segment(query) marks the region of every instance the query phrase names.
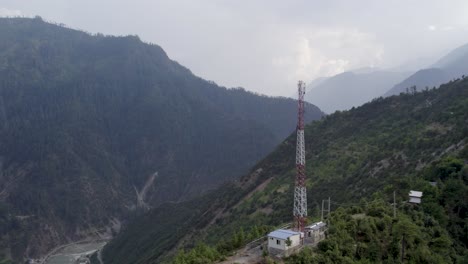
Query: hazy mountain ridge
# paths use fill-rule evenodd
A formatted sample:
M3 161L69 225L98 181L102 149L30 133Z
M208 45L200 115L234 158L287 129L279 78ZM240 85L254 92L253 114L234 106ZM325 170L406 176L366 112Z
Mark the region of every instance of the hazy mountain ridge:
M466 44L453 50L426 69L421 69L401 82L397 84L391 89L384 94L384 96L388 96L395 95L406 92L406 88L416 86L416 90L420 90L428 88L438 87L442 84L454 79L462 77L464 75L468 75L468 44Z
M398 82L410 75L410 73L393 71L377 70L370 68L365 68L354 71L345 72L316 82L312 82L308 87L306 95L306 100L314 104L327 113L331 113L337 110L347 110L353 107L357 107L375 98L380 96L397 82Z
M195 76L186 68L171 60L159 46L146 44L134 36L118 37L89 34L43 22L40 18L0 18L0 155L0 244L4 254L18 260L28 256L37 256L58 243L77 239L106 226L115 218L123 218L135 209L137 201L135 190L142 188L148 178L157 171L158 175L146 194L148 204L155 205L165 202L182 200L215 187L225 181L235 179L266 154L280 141L294 130L297 102L291 99L260 96L241 89L227 89ZM320 118L323 114L317 107L307 104L308 121Z
M316 105L327 113L331 113L337 110L346 110L358 106L375 98L383 96L399 95L397 94L408 92L410 87L416 86L417 90L436 87L453 79L459 78L464 75L468 75L468 43L453 50L434 63L413 73L405 71L405 67L388 70L372 68L368 67L345 72L334 76L325 78L323 77L314 80L309 84L306 95L306 100Z
M309 216L317 220L322 199L330 197L336 203L356 203L361 199L370 207L375 206L366 202L375 197L381 197L374 205L385 207L378 221L389 222L383 216L391 213L390 205L393 190L397 191L398 201L405 201L411 188L432 188L427 181L438 178L421 178L448 158L464 153L464 169L460 169L466 186L468 155L468 78L443 85L439 89L385 98L379 98L349 111L337 112L307 126L305 132ZM165 216L153 211L133 223L104 249L103 256L107 263L161 263L174 253L174 247L191 248L201 240L220 252L232 246L231 238L236 239L242 234L251 234L258 227L270 228L292 221L293 187L295 172L295 135L293 134L274 151L252 168L251 173L242 178L239 183L225 186L205 196L187 203L167 205ZM424 221L431 222L433 226L447 230L456 248L442 246L443 250L437 249L438 245L451 245L446 241L448 234L444 231L441 244L420 238L421 250L432 250L430 254L411 252L412 257L433 257L438 260L465 255L467 248L466 231L463 227L467 220L462 216L468 212L468 205L463 198L448 197L442 198L456 200L444 205L432 200L433 189L426 199L437 204L431 210L439 210L437 214L425 216L422 212L406 208L404 219L413 215L419 230L426 228ZM331 258L350 248L341 248L336 237L330 247L336 248L329 253L325 250L323 255L331 263L341 263L342 259ZM355 227L340 226L334 229L334 233L343 233ZM344 208L337 216L341 221L350 217L349 213L343 215ZM185 218L180 222L178 215L191 215L190 221ZM357 214L370 209L355 207ZM364 235L371 236L372 232L367 230ZM379 245L389 242L377 240ZM354 243L348 240L339 243ZM372 256L361 256L370 260ZM368 252L365 247L361 253Z
M410 89L411 87L416 86L417 90L425 89L426 87L430 88L439 87L443 83L450 79L449 75L444 70L437 68L430 68L428 69L423 69L418 71L400 83L396 85L390 90L385 93L384 96L389 96L402 93L406 93L411 92Z
M468 59L468 44L465 44L453 50L443 57L438 60L432 67L439 68L452 68L451 72L452 72L456 75L461 75L466 74L466 67L459 67L464 65L465 63L465 66ZM457 69L458 68L459 72L453 70Z

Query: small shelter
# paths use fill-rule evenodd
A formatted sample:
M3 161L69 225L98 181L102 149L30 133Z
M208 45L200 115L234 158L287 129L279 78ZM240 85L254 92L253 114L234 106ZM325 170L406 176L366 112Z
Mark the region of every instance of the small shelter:
M409 202L415 204L419 204L421 203L421 199L423 195L423 192L410 190L409 195Z
M301 238L303 235L303 233L290 230L282 229L277 230L273 231L268 234L268 250L270 254L283 254L287 253L291 249L293 249L301 245Z
M305 227L306 236L306 240L309 242L314 243L319 241L325 238L325 232L327 228L327 227L326 223L319 221L321 222L317 222Z

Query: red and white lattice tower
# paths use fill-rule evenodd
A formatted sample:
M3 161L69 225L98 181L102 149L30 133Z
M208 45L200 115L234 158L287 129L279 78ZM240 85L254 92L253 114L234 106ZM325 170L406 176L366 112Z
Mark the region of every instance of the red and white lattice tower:
M298 114L297 135L296 158L296 174L294 194L294 207L293 211L294 219L294 227L297 231L304 232L304 228L306 223L307 211L307 201L306 188L305 177L306 179L305 170L305 152L304 129L304 106L305 84L303 81L298 81Z

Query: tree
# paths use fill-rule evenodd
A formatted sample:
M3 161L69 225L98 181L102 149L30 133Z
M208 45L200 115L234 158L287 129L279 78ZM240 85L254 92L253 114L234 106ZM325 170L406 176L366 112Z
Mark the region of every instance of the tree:
M463 167L464 163L462 160L452 157L447 157L440 162L437 167L437 173L440 179L444 180L451 177L456 177L456 175L460 172Z
M397 237L401 237L401 259L402 263L405 257L405 250L407 246L407 243L412 243L413 240L417 237L418 233L418 228L415 224L405 217L401 217L395 226L394 231L395 236Z
M289 237L288 237L286 241L285 242L287 247L290 247L292 244L292 242Z

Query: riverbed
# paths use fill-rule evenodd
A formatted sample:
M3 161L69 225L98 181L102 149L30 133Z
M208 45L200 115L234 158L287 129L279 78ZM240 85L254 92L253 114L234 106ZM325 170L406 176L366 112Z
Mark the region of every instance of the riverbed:
M90 255L96 251L102 248L107 242L85 242L87 243L82 243L70 245L63 248L58 251L53 255L48 258L45 262L45 264L75 264L76 260L82 256Z

